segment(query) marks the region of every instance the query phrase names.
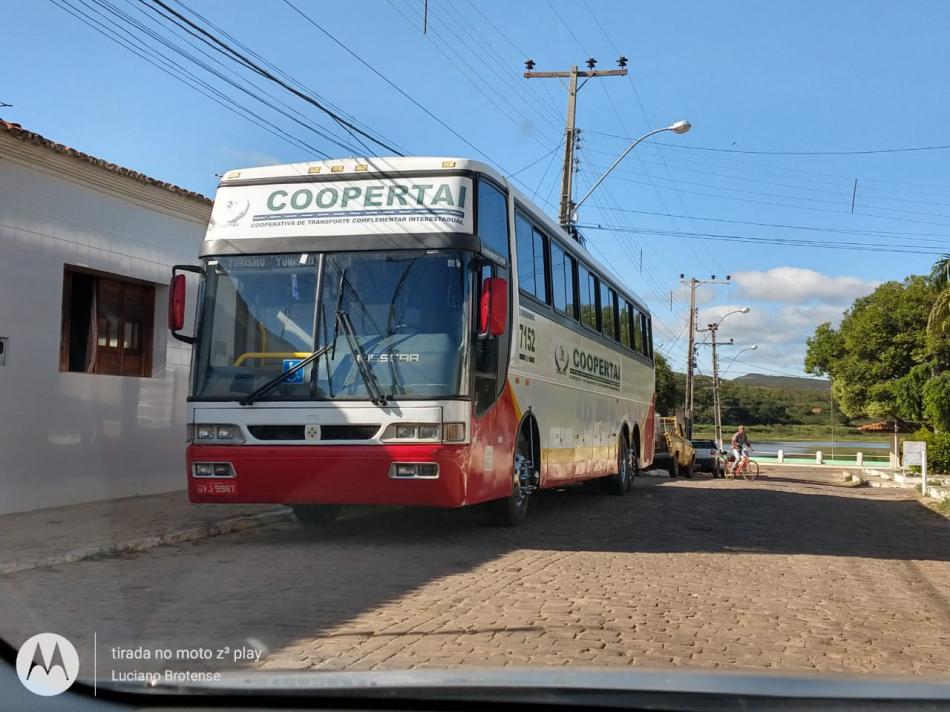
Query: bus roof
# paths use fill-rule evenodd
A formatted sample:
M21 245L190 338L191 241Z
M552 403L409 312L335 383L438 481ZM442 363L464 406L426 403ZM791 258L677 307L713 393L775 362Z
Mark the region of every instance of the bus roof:
M615 277L614 285L621 294L649 313L645 301L623 283L623 278L595 258L581 243L574 239L527 196L522 193L503 175L486 163L466 158L446 156L412 157L354 157L262 166L229 170L223 175L219 186L276 183L305 176L332 174L341 176L366 177L375 174L415 174L468 171L484 174L507 189L511 194L549 234L556 235L565 247L601 274Z

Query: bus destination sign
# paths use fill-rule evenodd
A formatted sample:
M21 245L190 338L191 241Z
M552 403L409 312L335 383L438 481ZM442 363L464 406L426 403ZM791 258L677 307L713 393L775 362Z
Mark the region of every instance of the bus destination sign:
M472 179L462 176L434 176L418 178L376 178L302 183L237 186L224 186L218 189L206 240L270 237L412 233L473 232L472 201Z

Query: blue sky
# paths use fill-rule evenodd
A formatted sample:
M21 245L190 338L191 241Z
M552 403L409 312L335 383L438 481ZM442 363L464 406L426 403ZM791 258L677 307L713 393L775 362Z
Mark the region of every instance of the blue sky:
M950 64L950 4L939 2L665 2L429 0L429 34L422 35L422 0L337 3L295 0L295 5L475 146L482 155L441 126L281 2L186 0L188 5L325 99L412 154L486 157L506 173L517 173L521 188L556 215L565 90L558 80L523 80L523 59L533 57L539 70L563 69L594 55L603 69L614 66L619 49L629 60L630 77L596 79L579 92L578 126L582 128L578 196L627 144L624 139L684 118L695 126L687 136L661 135L662 145L643 143L582 209L580 221L623 228L587 231L590 249L651 302L657 342L680 371L685 363L685 296L678 275L734 274L734 285L701 290L701 324L742 304L753 310L723 322L722 336L760 349L742 354L728 375L752 371L800 374L804 337L879 282L926 271L934 256L711 240L709 234L950 249L950 150L837 156L783 156L706 151L700 148L759 151L846 151L950 144L945 70ZM0 116L79 149L211 196L219 173L233 167L314 158L313 153L265 131L156 69L46 0L6 4L0 87ZM230 88L226 92L308 145L334 156L351 153ZM261 80L259 85L301 113L304 121L353 142L320 113ZM107 0L144 23L149 11L137 0ZM94 0L61 0L93 15ZM700 369L709 373L709 354L699 352Z

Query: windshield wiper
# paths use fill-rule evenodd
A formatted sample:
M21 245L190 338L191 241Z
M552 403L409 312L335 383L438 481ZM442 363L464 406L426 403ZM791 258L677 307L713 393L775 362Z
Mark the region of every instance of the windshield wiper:
M370 366L367 362L367 357L356 335L349 316L347 312L341 309L336 314L337 324L341 326L352 354L354 358L359 372L363 380L371 401L374 405L385 406L387 402L387 397L383 395L377 379Z
M245 398L238 403L243 406L250 406L263 395L270 391L290 376L296 373L318 359L325 353L330 350L331 346L327 345L314 352L294 366L268 381Z

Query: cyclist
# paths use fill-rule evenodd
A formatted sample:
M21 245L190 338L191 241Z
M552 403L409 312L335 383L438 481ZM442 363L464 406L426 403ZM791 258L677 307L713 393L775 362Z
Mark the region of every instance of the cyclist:
M732 451L735 461L733 468L734 474L740 474L743 462L743 457L748 455L751 450L751 444L745 431L745 425L740 425L737 432L732 436L731 443Z

